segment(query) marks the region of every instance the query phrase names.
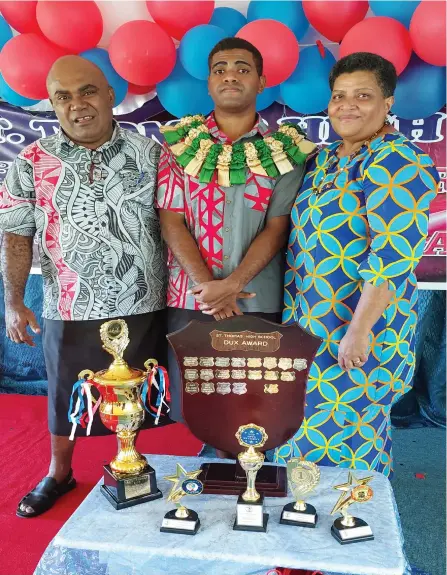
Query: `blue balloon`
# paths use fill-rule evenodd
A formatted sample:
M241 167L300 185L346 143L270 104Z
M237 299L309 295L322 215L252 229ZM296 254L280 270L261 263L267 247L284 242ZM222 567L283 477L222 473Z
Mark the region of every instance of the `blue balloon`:
M200 80L207 80L209 74L208 63L208 55L217 43L221 40L226 37L225 31L219 27L205 24L197 26L189 30L183 37L180 43L179 50L179 57L183 67L192 76Z
M370 0L369 4L371 9L375 16L381 16L390 17L395 19L402 23L405 27L409 28L410 22L413 14L416 8L419 4L421 0Z
M292 30L298 40L302 39L306 33L309 27L309 23L304 13L301 0L292 1L274 0L252 0L249 5L248 9L247 18L248 22L260 19L272 19L280 22L284 24Z
M0 18L0 51L6 43L11 39L12 39L13 35L12 31L9 25L6 21L1 15Z
M236 9L228 7L220 7L215 9L209 24L219 27L224 30L227 37L235 36L238 31L247 23L245 16Z
M206 115L213 109L214 105L213 101L209 95L207 82L195 78L187 73L182 66L179 58L178 58L174 69L168 77L156 86L159 99L164 108L171 114L179 118L189 114L202 114Z
M36 100L30 99L20 95L12 89L8 85L0 73L0 97L4 100L10 104L21 107L25 107L32 106L38 103L41 100Z
M336 60L332 53L324 47L324 59L318 46L311 46L301 50L298 64L294 72L286 81L281 84L280 89L281 97L285 104L293 110L305 114L312 114L320 112L326 109L331 96L328 79L330 71Z
M446 102L446 68L438 66L431 65L423 61L413 54L408 65L399 77L395 93L395 102L392 108L392 112L401 118L410 120L426 118L436 113L443 107Z
M90 61L100 68L104 74L109 84L113 89L115 93L115 98L114 107L118 106L126 97L128 89L128 82L119 75L115 70L112 65L107 51L100 48L94 48L80 53L80 56Z
M276 101L280 94L279 86L273 86L275 87L266 88L262 93L257 96L256 105L256 110L261 111L267 108Z

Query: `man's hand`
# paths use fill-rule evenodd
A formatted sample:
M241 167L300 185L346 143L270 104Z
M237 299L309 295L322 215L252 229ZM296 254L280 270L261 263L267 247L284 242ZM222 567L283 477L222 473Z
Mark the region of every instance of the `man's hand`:
M226 279L221 280L214 280L198 284L190 290L188 290L188 294L192 294L200 304L204 304L209 308L215 308L230 296L236 295L240 290L236 284Z
M212 307L206 304L202 304L198 307L204 314L209 315L213 315L217 319L223 319L227 317L231 317L234 315L243 315L243 313L240 309L237 303L237 299L252 299L257 295L254 293L241 292L236 295L231 295L216 306Z
M349 371L350 369L362 367L367 361L369 353L369 342L368 333L364 330L360 331L349 328L340 342L338 354L338 362L341 368L346 371Z
M27 331L27 326L29 326L33 332L37 334L41 331L35 316L33 312L23 304L14 306L6 305L5 315L6 331L7 337L16 343L25 343L33 347L35 346L32 336Z

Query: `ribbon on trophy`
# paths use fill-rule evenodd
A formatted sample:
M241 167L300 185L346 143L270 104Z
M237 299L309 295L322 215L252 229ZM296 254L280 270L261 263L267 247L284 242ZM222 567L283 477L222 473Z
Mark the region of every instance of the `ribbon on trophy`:
M164 405L166 408L166 414L171 410L167 402L170 402L169 379L166 369L161 366L153 366L148 373L146 378L141 388L141 398L143 406L148 413L155 419L155 424L157 425L162 414L162 409ZM151 390L153 385L158 392L154 406L151 401Z
M68 419L72 424L72 429L70 435L70 440L74 439L77 426L80 425L84 428L87 428L86 435L90 435L93 418L102 401L102 396L100 393L98 399L94 398L91 392L91 385L94 385L99 391L98 387L93 381L86 378L80 378L73 386L68 413ZM73 404L76 397L76 405ZM84 401L84 396L86 396L86 401Z

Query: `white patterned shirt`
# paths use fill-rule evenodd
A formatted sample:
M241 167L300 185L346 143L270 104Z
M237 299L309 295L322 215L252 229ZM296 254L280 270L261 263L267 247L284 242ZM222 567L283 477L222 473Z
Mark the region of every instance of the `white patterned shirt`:
M43 317L47 319L76 320L102 319L146 313L164 308L166 283L161 234L154 202L160 146L152 140L115 125L112 139L94 151L72 143L61 130L55 135L38 140L23 150L10 168L0 191L0 231L27 236L37 235L44 286Z

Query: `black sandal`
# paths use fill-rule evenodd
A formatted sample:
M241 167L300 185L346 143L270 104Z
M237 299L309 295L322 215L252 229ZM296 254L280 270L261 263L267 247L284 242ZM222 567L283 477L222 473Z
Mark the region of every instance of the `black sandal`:
M20 517L27 518L35 517L47 511L52 507L59 497L67 493L76 487L76 481L73 477L72 469L61 483L57 483L55 479L50 477L46 477L30 492L20 501L15 514ZM34 510L29 513L21 510L22 505L30 507Z

